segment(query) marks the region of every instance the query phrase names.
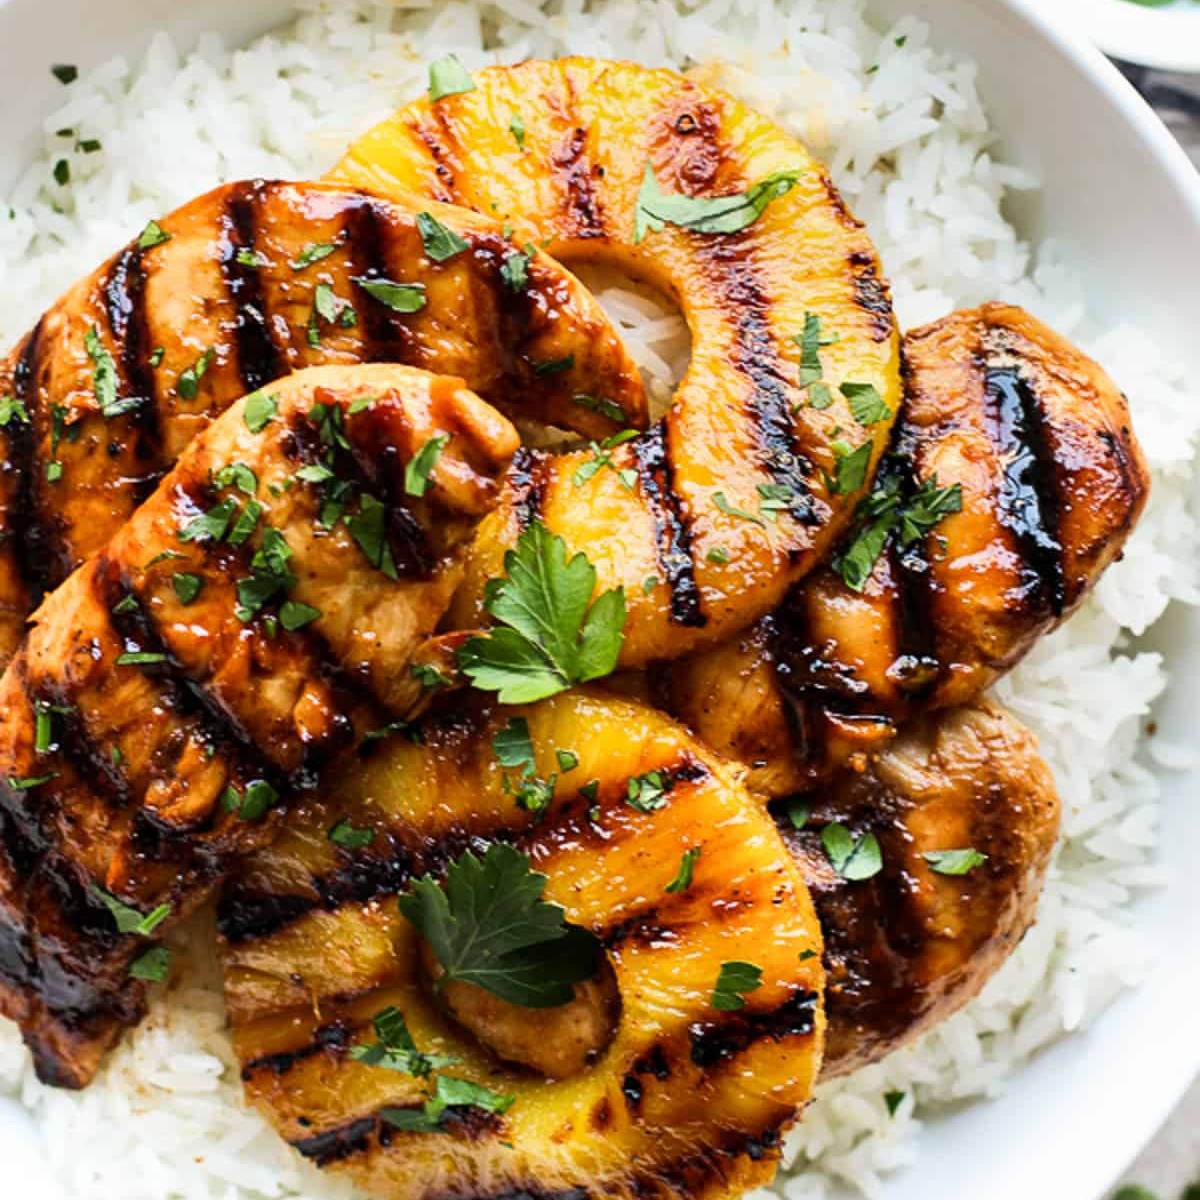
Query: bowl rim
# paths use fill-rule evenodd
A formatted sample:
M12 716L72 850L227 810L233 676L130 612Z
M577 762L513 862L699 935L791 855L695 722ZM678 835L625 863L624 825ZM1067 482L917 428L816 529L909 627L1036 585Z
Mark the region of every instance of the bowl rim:
M1157 69L1182 72L1200 72L1200 5L1188 2L1183 7L1157 8L1126 0L1044 0L1043 7L1060 21L1075 23L1106 53L1130 62Z

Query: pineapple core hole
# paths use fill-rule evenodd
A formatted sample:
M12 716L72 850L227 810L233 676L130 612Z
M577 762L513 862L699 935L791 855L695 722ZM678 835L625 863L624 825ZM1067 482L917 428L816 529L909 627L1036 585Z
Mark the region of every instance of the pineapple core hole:
M601 955L596 975L574 986L574 997L568 1003L550 1008L530 1008L509 1003L477 985L455 980L435 990L434 995L443 1011L501 1061L526 1067L548 1078L563 1079L578 1073L595 1062L609 1045L619 1022L621 1005L615 975L606 956ZM435 984L444 971L423 941L421 956L430 983Z

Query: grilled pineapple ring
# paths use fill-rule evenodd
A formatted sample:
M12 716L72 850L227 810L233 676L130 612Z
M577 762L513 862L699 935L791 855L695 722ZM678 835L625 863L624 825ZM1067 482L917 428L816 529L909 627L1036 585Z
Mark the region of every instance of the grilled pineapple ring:
M823 1040L821 937L803 880L763 807L753 802L728 767L655 709L579 690L524 709L508 709L426 731L423 746L395 736L343 781L326 806L295 815L281 839L248 861L225 893L220 914L228 1007L249 1098L303 1155L349 1174L373 1195L395 1200L471 1195L565 1194L582 1198L729 1197L771 1177L780 1134L810 1096ZM620 1013L613 1036L591 1063L562 1080L550 1080L502 1063L431 1001L417 936L394 902L416 875L498 837L515 843L549 879L546 896L601 939L619 991ZM354 1061L349 1047L372 1039L371 1017L389 1004L402 1010L418 1048L462 1060L447 1072L516 1098L502 1116L464 1106L439 1134L401 1132L379 1118L381 1108L419 1104L426 1087L412 1076ZM558 775L554 799L540 822L519 808L504 786L491 739L513 714L527 718L540 776ZM717 1011L712 994L723 963L741 959L762 968L762 983L737 1011ZM669 786L664 807L641 812L628 802L628 781L651 770ZM348 851L329 840L328 831L341 818L376 833L368 847ZM549 1037L554 1010L519 1010L529 1039ZM685 849L700 848L690 888L667 893ZM570 747L580 760L567 771L555 749Z
M569 262L605 262L657 287L677 300L693 334L692 361L663 423L612 453L611 464L580 484L575 475L593 456L589 451L524 461L514 473L508 501L480 527L472 567L452 614L463 627L479 621L485 581L502 573L502 556L528 522L538 517L596 564L601 590L624 584L629 613L621 665L634 666L719 641L773 608L792 584L824 557L859 498L853 471L839 481L839 458L871 440L873 461L883 446L899 397L899 350L889 297L870 238L842 202L826 171L799 142L731 97L672 72L582 57L481 70L471 91L411 104L357 141L330 178L385 194L420 193L508 220L517 232ZM701 233L671 224L637 234L648 166L661 191L703 198L741 193L778 172L795 172L795 184L737 233ZM800 384L805 324L820 344L821 391L811 394ZM842 388L846 383L874 387L885 407L858 421Z

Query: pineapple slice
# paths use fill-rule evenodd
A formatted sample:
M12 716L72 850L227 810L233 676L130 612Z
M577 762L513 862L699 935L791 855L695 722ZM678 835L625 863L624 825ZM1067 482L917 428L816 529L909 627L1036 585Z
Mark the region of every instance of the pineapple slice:
M338 781L337 793L293 819L278 841L249 860L225 893L220 914L228 1006L248 1097L299 1152L389 1200L414 1200L451 1195L557 1195L621 1197L732 1197L772 1176L781 1135L806 1103L820 1065L823 1036L821 936L802 877L765 810L752 801L733 771L663 715L646 706L583 689L532 705L426 722L420 745L396 733ZM496 839L513 844L548 878L545 897L600 940L620 1008L604 1042L556 1080L501 1058L489 1045L511 1048L518 1032L530 1043L559 1037L605 984L583 983L562 1009L456 1010L471 1033L432 997L423 942L395 902L425 870L438 876L469 846L478 852ZM428 1096L429 1081L353 1059L350 1048L372 1040L371 1019L389 1004L400 1010L419 1050L460 1060L442 1072L516 1099L503 1114L459 1105L437 1133L401 1131L380 1117L382 1108L413 1108ZM500 767L492 742L514 716L527 721L539 779L554 780L553 797L540 817L518 806L512 793L521 772ZM741 961L761 969L761 986L744 991L742 1007L721 1011L713 1002L723 964ZM690 849L691 885L670 890ZM369 844L348 849L347 829Z
M386 195L422 194L510 221L518 244L526 239L570 263L606 264L660 290L678 301L692 333L692 361L663 423L627 444L554 456L530 455L513 472L507 501L481 525L468 575L452 613L461 628L480 622L486 580L500 574L503 554L532 519L540 519L596 563L601 591L623 583L630 614L621 662L631 667L721 641L777 605L788 588L825 556L869 480L899 403L899 347L886 284L871 239L844 205L826 170L799 142L731 97L667 70L581 58L481 70L469 91L410 104L357 141L329 178ZM728 199L726 218L714 219L714 196ZM582 404L603 405L606 397L579 397Z

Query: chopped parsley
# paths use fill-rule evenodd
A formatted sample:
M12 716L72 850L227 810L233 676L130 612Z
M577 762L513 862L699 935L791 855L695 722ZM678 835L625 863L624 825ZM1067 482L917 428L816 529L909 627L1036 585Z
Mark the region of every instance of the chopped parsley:
M425 690L433 690L440 687L448 686L450 681L437 666L431 663L412 663L410 667L410 673L421 685Z
M376 835L376 830L367 828L358 828L347 818L343 818L330 828L327 836L330 841L346 850L355 850L363 848L371 844Z
M557 763L561 771L565 773L569 773L577 768L580 762L579 755L572 750L556 749L555 753Z
M722 964L711 998L712 1007L720 1011L737 1011L745 1006L744 996L762 987L762 969L754 964L742 961L730 961Z
M223 809L244 821L257 821L279 800L279 793L267 780L257 779L247 784L244 792L240 792L232 784L227 786L222 793L220 800Z
M431 101L437 101L447 96L465 93L475 90L475 84L470 74L455 55L451 54L439 59L430 64L428 94Z
M950 876L964 876L987 860L987 856L972 847L924 852L922 856L935 873Z
M706 554L706 561L718 565L723 565L728 564L731 560L731 556L729 550L722 546L711 548Z
M467 1080L439 1074L436 1079L434 1094L419 1108L401 1108L385 1107L380 1109L380 1118L394 1127L407 1132L435 1133L444 1132L447 1111L454 1107L474 1107L498 1114L506 1112L515 1101L515 1096L498 1093Z
M751 185L745 192L717 197L696 197L662 192L651 164L647 161L636 204L634 242L639 244L648 232L656 232L668 223L697 233L710 234L733 233L745 229L757 219L772 201L790 191L800 177L801 171L797 169L775 172Z
M757 524L765 527L766 521L760 516L736 507L729 502L723 491L713 492L712 500L717 509L726 515L731 516Z
M93 325L85 334L85 347L87 354L93 365L92 385L94 395L101 413L106 418L128 410L132 405L122 406L117 396L117 376L115 363L111 355L102 342L98 328Z
M66 85L75 81L78 77L78 68L72 64L53 64L50 69L52 74L61 84Z
M802 801L796 800L789 803L787 809L787 818L794 829L801 830L807 825L811 814L809 806Z
M543 377L564 372L572 369L575 364L574 354L572 353L557 359L537 361L531 364L534 375L538 377Z
M305 246L297 256L289 265L295 271L300 271L332 254L337 248L335 243L327 242L323 243L315 242Z
M443 970L436 987L455 980L476 984L507 1002L531 1008L554 1007L573 999L573 985L592 976L599 956L599 944L591 932L567 925L563 908L542 900L547 878L532 869L529 857L505 843L490 845L481 859L466 850L448 869L444 884L427 875L413 882L411 891L398 899L400 911L424 937Z
M9 788L14 791L28 791L43 785L58 777L58 772L52 772L43 775L26 777L12 776L7 777L7 783Z
M258 484L257 477L252 469L242 462L235 462L226 465L215 471L212 476L214 484L218 487L232 487L248 496L253 496L257 492Z
M234 498L227 498L192 519L177 533L179 540L184 542L203 541L218 541L224 538L238 505Z
M358 512L345 518L346 527L366 559L390 579L397 580L398 574L387 533L385 506L375 497L365 492L360 498Z
M204 582L201 576L192 573L182 572L173 573L171 580L173 589L181 604L188 605L194 602L202 590Z
M884 1094L884 1100L890 1117L894 1117L900 1106L905 1099L906 1093L901 1091L889 1091Z
M67 159L60 159L55 162L52 173L55 181L59 186L64 186L70 182L71 174L70 165Z
M292 600L287 600L280 606L279 615L280 623L285 630L291 632L299 629L318 619L323 615L320 609L304 603Z
M525 142L526 130L523 120L519 114L514 113L511 118L508 127L517 145L519 150L523 151L525 147Z
M833 395L828 385L822 382L817 382L810 385L808 394L810 407L816 410L826 410L833 404Z
M164 243L171 239L171 234L165 231L157 221L150 219L137 239L136 245L138 249L143 250L149 249Z
M566 542L535 521L504 556L506 577L490 581L484 606L499 626L469 639L457 653L458 664L477 689L497 692L501 703L524 703L550 696L578 684L610 674L617 665L627 615L623 588L610 589L591 601L597 578L596 569L581 551L568 559Z
M614 422L623 423L625 416L624 412L616 402L602 397L596 397L582 393L577 393L572 397L572 402L588 410L593 411Z
M835 822L824 827L821 834L822 843L832 866L837 873L849 882L863 881L872 878L882 870L882 859L880 846L876 835L869 832L856 839L845 825Z
M53 460L45 464L45 477L47 481L51 483L59 481L62 477L63 471L63 465L61 461Z
M126 651L119 655L115 661L117 665L156 665L168 661L168 655L164 652L142 651Z
M148 982L163 982L169 974L171 955L169 948L162 946L153 946L148 948L132 961L128 969L129 977Z
M157 346L149 356L148 361L151 367L156 368L161 364L165 355L165 348L162 346Z
M514 252L506 257L500 268L500 276L511 292L518 293L524 291L528 284L529 275L528 270L530 264L536 253L532 244L527 243L522 251Z
M240 621L248 622L270 601L278 595L287 592L297 581L288 564L293 553L281 532L273 527L266 527L261 542L251 561L251 574L239 580L236 586L238 605L234 613Z
M248 430L255 434L261 432L278 414L278 403L276 397L262 391L256 391L246 398L244 405L243 419Z
M794 336L794 341L801 347L801 359L799 371L799 384L802 388L809 387L823 378L823 370L820 358L820 350L823 346L832 344L838 339L834 338L822 339L820 315L806 311L803 334Z
M668 804L667 796L671 786L670 781L659 771L654 770L630 778L627 783L626 800L629 806L642 813L649 813L663 808Z
M180 374L177 381L177 391L182 398L190 400L195 398L198 394L201 381L215 360L216 350L210 347L199 357L193 365L183 370Z
M538 815L546 810L553 798L556 774L544 779L537 776L535 756L527 720L522 717L513 717L494 736L492 741L493 749L502 767L520 771L515 785L508 775L504 776L504 792L514 795L518 807Z
M832 492L838 495L850 494L860 489L865 483L873 449L873 442L869 440L855 447L841 440L835 440L831 444L835 454L835 471L829 485Z
M349 1053L350 1058L369 1066L377 1066L422 1078L428 1076L433 1070L456 1064L461 1060L452 1056L425 1054L417 1050L402 1012L393 1006L388 1006L374 1016L372 1023L377 1041L353 1046Z
M429 212L423 211L417 214L416 221L426 256L435 262L441 263L468 249L469 243L457 233L439 221Z
M855 420L861 425L867 427L890 418L893 414L874 385L867 383L844 382L840 387L841 394L846 397Z
M364 276L355 276L353 281L374 299L393 311L406 314L418 312L426 306L426 286L421 282L408 283Z
M31 423L25 404L10 394L0 399L0 426L7 427L14 421L25 424Z
M237 250L235 254L235 260L238 265L252 269L260 268L266 264L266 260L256 251L250 248L242 247Z
M574 487L581 486L592 479L602 468L608 468L613 471L626 490L632 491L637 481L637 471L632 468L618 468L613 461L612 452L616 447L638 436L638 430L625 429L607 438L602 443L590 442L589 449L592 457L580 465L573 474L572 479Z
M89 891L94 897L102 902L112 915L118 931L123 934L133 934L144 937L150 937L171 913L171 905L162 903L146 914L122 901L117 897L95 884L90 884Z
M424 443L405 468L405 493L415 497L423 497L428 489L432 472L450 438L448 434L439 434L430 438Z
M701 853L701 848L693 847L683 853L676 875L664 890L668 893L675 894L685 892L689 889L693 881L695 864Z
M647 575L642 583L642 593L647 596L651 595L658 586L660 581L658 576L654 574Z

